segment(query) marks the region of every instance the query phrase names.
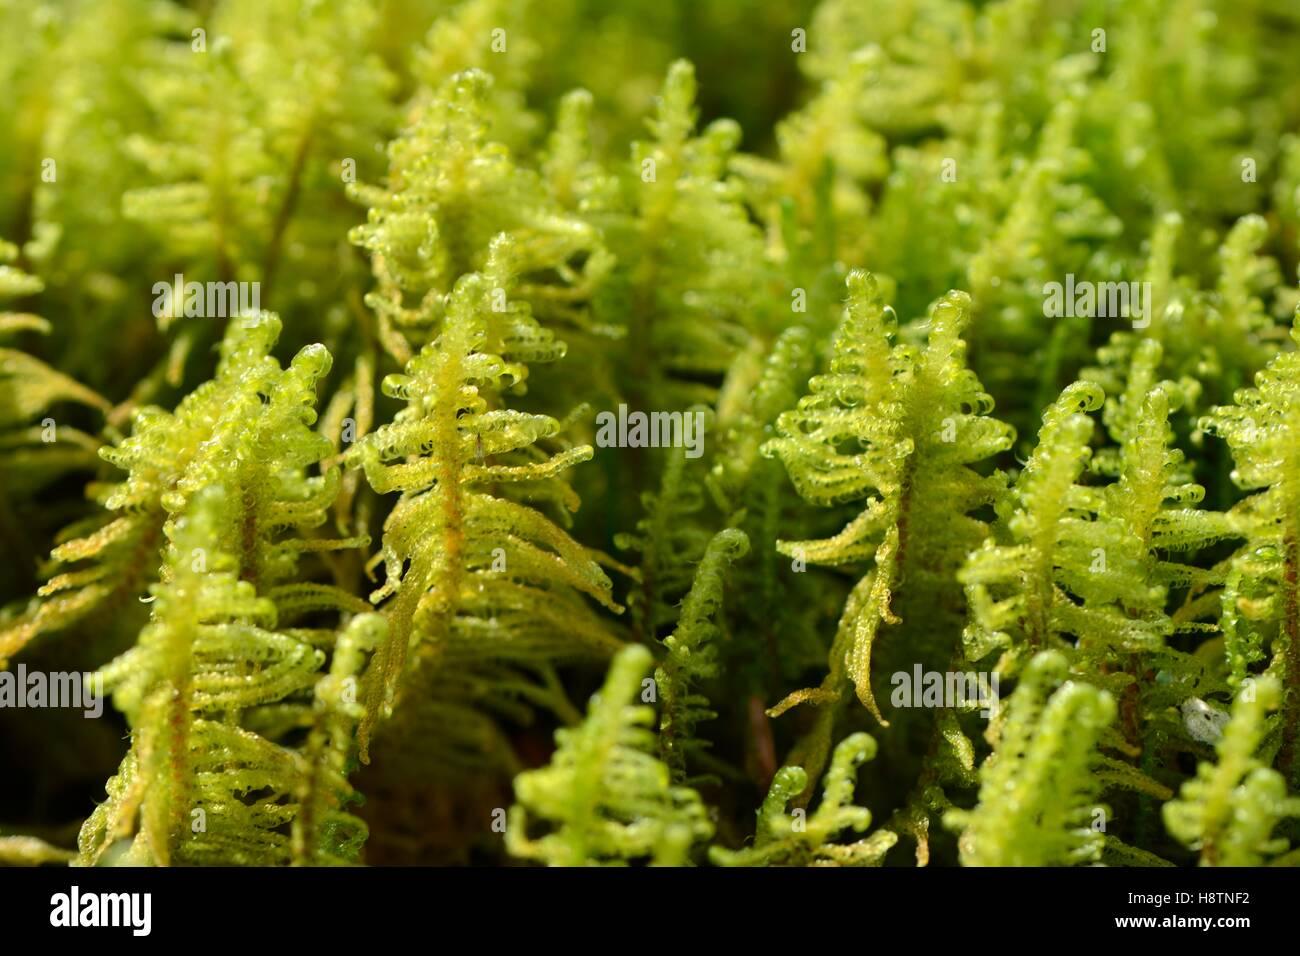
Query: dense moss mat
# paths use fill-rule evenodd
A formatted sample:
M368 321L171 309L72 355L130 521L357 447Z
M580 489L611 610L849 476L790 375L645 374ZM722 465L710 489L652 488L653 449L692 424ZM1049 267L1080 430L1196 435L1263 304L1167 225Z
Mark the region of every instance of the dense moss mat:
M0 2L0 549L0 862L108 864L1258 865L1300 862L1300 327L1296 323L1300 227L1300 15L1289 0L625 0L211 0Z

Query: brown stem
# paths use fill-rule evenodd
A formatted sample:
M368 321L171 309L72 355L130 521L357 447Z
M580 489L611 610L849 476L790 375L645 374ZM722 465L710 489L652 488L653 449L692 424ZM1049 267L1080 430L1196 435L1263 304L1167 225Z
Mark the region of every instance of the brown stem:
M1300 596L1297 591L1300 580L1300 544L1294 534L1289 534L1284 538L1283 613L1282 623L1285 635L1285 654L1282 745L1279 756L1280 766L1283 772L1294 785L1295 778L1297 736L1300 731Z

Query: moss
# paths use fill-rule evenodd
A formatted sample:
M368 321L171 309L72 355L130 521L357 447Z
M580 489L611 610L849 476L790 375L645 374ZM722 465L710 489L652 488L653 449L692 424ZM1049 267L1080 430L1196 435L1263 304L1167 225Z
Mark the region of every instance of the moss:
M0 669L91 674L113 697L98 722L0 702L0 860L12 863L321 865L367 863L830 865L1265 865L1300 861L1300 319L1300 198L1300 75L1293 56L1300 20L1283 2L1207 0L796 1L401 0L157 2L0 3L0 252L0 550Z

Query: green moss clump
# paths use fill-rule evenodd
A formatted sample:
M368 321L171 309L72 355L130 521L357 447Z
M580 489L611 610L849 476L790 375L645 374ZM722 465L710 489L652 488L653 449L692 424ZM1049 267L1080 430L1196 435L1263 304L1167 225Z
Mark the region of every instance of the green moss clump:
M596 865L1282 865L1300 862L1300 194L1300 17L1286 2L1210 0L628 0L214 0L0 2L0 554L0 737L3 747L0 862L167 865L505 864ZM86 674L112 696L100 719L8 702L16 671Z

